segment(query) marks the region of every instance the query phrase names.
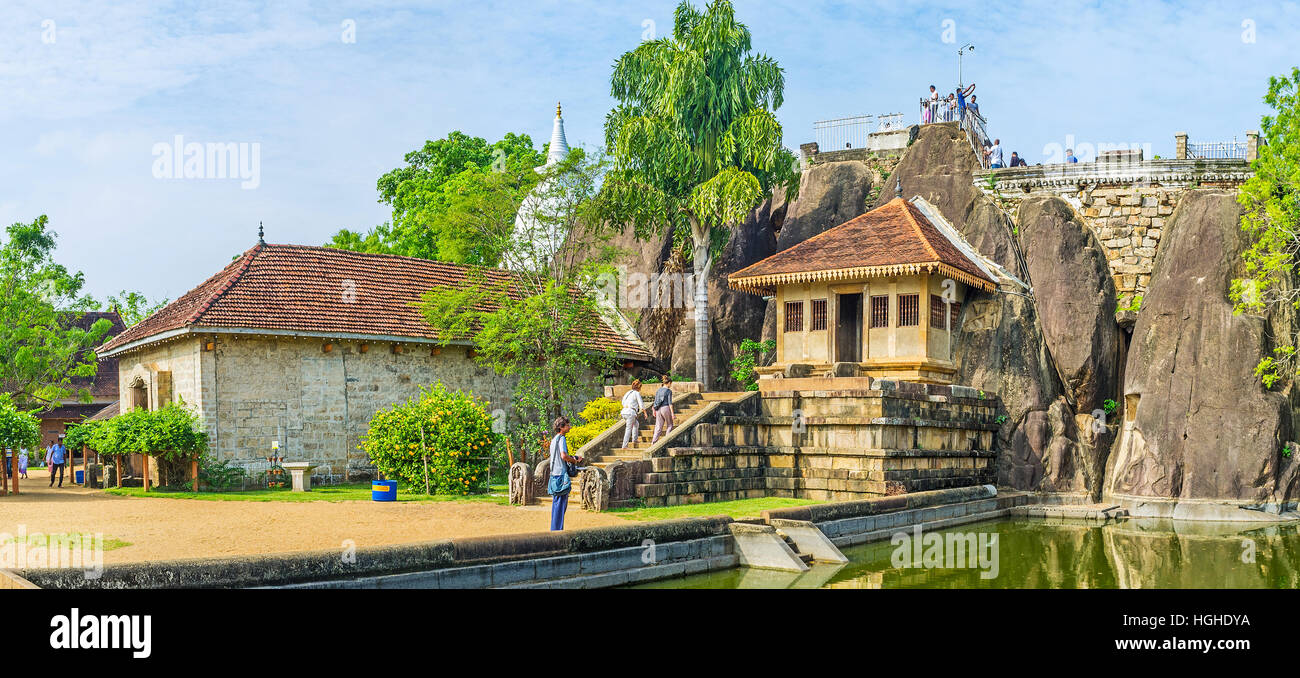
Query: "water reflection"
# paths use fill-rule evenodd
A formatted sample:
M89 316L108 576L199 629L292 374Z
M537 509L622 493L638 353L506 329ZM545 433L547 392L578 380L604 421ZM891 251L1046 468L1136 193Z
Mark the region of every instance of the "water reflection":
M1177 522L1157 519L1131 519L1107 524L1059 521L1025 520L992 521L939 530L936 534L998 533L997 577L982 578L980 568L948 568L896 567L895 545L886 540L844 550L851 562L844 565L817 565L804 574L742 568L643 585L656 588L1300 588L1300 527L1294 524Z

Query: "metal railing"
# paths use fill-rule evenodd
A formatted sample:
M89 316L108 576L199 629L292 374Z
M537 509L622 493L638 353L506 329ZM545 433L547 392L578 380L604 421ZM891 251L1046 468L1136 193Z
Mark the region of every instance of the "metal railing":
M1217 159L1247 159L1247 142L1234 140L1230 142L1188 142L1187 148L1188 158Z
M822 152L840 150L847 148L866 148L869 134L874 131L871 126L876 116L868 115L847 117L814 122L815 139Z
M982 168L987 169L990 163L984 154L985 143L990 141L986 129L986 120L975 111L968 107L964 110L964 118L962 122L962 127L967 133L968 138Z
M953 122L958 120L958 107L955 99L951 100L945 99L932 100L923 97L920 101L920 124L926 124L944 122Z
M855 148L868 148L871 133L893 131L905 128L905 117L903 113L891 113L877 116L871 115L862 115L814 122L815 139L820 150L824 152Z

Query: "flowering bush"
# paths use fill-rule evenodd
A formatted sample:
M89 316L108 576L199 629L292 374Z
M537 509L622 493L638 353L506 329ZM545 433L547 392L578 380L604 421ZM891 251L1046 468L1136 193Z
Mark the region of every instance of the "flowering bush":
M486 490L488 484L489 459L503 441L492 429L493 420L483 403L467 392L450 390L440 382L434 386L423 389L420 396L376 413L372 418L360 449L364 450L385 478L399 480L410 490L423 492L425 485L425 463L427 458L428 485L436 494L466 494Z
M568 446L572 454L620 420L621 403L604 397L591 400L578 415L585 423L571 429L567 437Z
M27 413L19 411L12 402L8 394L0 394L0 448L18 449L22 447L35 448L40 444L40 424L38 419Z

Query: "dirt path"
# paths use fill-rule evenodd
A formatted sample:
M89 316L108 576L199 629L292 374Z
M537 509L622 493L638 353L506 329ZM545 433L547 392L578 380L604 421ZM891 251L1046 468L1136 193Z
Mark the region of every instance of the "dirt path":
M27 532L101 534L132 544L104 553L104 563L110 563L341 548L345 540L352 540L359 547L425 541L446 538L549 530L550 505L521 507L475 502L287 502L217 501L121 497L65 483L62 488L50 488L45 470L31 470L29 480L20 480L20 496L0 496L0 533L16 534L20 524ZM567 529L628 523L612 514L588 513L571 503L566 519Z

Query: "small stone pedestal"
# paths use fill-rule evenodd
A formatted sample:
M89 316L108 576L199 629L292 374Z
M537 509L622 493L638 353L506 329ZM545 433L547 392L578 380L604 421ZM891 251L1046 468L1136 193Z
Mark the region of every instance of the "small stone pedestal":
M283 468L290 472L292 480L292 491L299 492L311 491L311 472L317 466L310 462L291 462L282 464Z

